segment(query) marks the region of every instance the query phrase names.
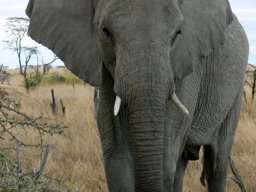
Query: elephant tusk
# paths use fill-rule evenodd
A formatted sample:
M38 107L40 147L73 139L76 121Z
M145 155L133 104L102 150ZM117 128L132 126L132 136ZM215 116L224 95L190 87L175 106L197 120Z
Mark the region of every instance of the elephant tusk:
M173 93L172 98L172 100L174 103L181 111L187 115L189 115L189 113L187 109L181 102L175 93Z
M114 106L114 116L118 116L117 115L120 109L121 103L121 98L118 96L116 96L116 98Z

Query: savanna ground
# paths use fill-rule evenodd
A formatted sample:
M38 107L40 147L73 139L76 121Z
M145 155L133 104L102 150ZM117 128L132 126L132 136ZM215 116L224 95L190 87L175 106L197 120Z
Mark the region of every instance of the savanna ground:
M34 90L27 93L24 88L21 77L17 75L10 80L10 85L4 85L5 88L12 90L10 94L21 103L21 109L30 114L41 114L49 118L55 118L57 122L62 122L69 127L65 132L70 138L60 137L56 137L49 139L49 143L54 144L45 168L44 174L63 182L65 185L78 191L89 192L107 192L107 187L102 163L101 148L96 124L94 119L93 104L93 88L86 85L69 85L63 84L41 85ZM232 157L243 179L248 192L256 192L256 100L252 105L248 99L248 104L243 103L239 124L234 144ZM199 181L201 170L201 163L199 161L189 163L185 178L184 188L183 192L201 192L206 191L201 185ZM29 150L22 153L22 167L25 169L37 169L40 160L34 158L34 154L33 150ZM58 106L57 115L53 115L50 106L51 100L51 96L50 92L52 88L54 89ZM228 181L228 192L235 192L240 191L237 185L231 179L232 175L230 170ZM66 115L61 113L59 101L61 98L66 108ZM26 140L34 140L34 134L29 134L24 136ZM14 70L12 73L16 73Z

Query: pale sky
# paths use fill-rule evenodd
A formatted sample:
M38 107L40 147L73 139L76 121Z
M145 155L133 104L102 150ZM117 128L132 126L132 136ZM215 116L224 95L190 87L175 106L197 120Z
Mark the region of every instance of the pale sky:
M13 53L6 49L4 49L4 45L2 42L5 38L6 34L4 32L4 25L6 21L6 18L11 17L26 17L25 13L24 11L29 0L0 0L0 64L3 64L12 68L18 67L18 63L17 56ZM232 7L233 11L238 17L244 28L247 34L249 40L250 46L250 50L249 63L256 64L256 0L229 0ZM40 51L44 57L45 62L52 60L52 53L47 49L40 46ZM25 41L25 45L32 45L39 46L31 40L28 37ZM60 60L54 64L57 65L61 65L63 64ZM36 64L34 60L29 64Z

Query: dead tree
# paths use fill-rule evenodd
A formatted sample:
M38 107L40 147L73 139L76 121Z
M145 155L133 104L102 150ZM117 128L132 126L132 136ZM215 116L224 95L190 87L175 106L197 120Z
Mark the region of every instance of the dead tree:
M256 92L256 66L250 64L248 65L252 68L251 70L247 70L246 75L245 86L249 86L251 90L251 103L253 103ZM244 94L246 102L247 101L246 94L245 92Z
M252 104L254 99L256 88L256 68L253 73L253 77L252 90Z
M51 92L52 99L52 103L50 105L53 113L56 114L56 102L54 93L54 89L52 89Z
M53 58L50 62L46 63L45 64L43 60L42 59L43 71L43 75L44 75L48 74L51 68L52 68L52 64L57 60L59 59L55 54Z
M63 115L65 115L66 107L65 107L62 99L60 99L61 108L63 113Z

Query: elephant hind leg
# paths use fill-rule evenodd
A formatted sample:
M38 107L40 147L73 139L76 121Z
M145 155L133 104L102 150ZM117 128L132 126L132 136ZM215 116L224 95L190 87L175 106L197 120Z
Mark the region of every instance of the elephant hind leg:
M241 103L242 97L242 90L241 92L234 102L230 110L222 124L216 135L215 139L212 144L204 147L204 176L207 182L208 192L226 192L226 185L227 173L229 165L229 159L231 152L233 142L238 122Z
M204 149L204 176L207 182L207 187L209 192L225 192L226 190L226 181L228 165L228 157L220 152L216 151L210 146L205 146ZM202 177L200 181L204 181Z

